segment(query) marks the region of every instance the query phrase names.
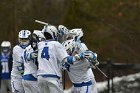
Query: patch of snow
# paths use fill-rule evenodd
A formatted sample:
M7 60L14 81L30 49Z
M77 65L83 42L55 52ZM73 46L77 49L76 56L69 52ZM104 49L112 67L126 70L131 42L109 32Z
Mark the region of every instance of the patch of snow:
M122 91L118 91L121 89L124 90L126 90L124 86L123 88L123 84L125 87L127 84L127 88L131 88L138 87L140 86L140 83L135 80L140 79L140 73L135 73L137 74L133 74L126 76L118 77L114 77L113 79L113 83L115 87L117 86L117 88L120 87L120 89L117 89L116 89L117 93L125 93ZM101 92L107 90L107 86L108 82L106 81L102 81L104 82L97 82L97 88L99 92ZM64 93L70 93L71 91L71 89L67 89L69 90L65 90ZM112 82L110 79L110 87ZM128 81L128 85L127 83Z

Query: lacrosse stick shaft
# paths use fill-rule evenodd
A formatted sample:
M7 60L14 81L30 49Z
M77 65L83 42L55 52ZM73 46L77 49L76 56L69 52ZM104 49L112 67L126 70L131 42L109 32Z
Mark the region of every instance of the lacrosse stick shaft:
M48 25L48 23L42 21L36 20L34 21L36 22L44 25Z
M109 77L97 66L98 65L93 64L93 62L89 59L87 57L88 60L93 66L94 67L107 78ZM98 60L97 61L96 59L97 63L99 63Z
M99 72L103 74L107 79L108 77L98 66L94 65Z

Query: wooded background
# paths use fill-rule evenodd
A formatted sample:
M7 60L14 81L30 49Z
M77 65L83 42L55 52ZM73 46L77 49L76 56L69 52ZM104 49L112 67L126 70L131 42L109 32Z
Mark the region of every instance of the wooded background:
M34 22L36 19L47 22L49 23L57 26L61 24L66 26L69 29L78 28L82 28L84 32L84 35L83 42L85 42L89 49L96 52L98 56L99 61L105 60L109 58L115 62L119 62L138 63L140 62L140 0L0 0L0 43L4 40L9 40L12 44L13 47L16 43L17 44L18 37L18 32L23 29L27 29L31 31L35 29L37 29L42 30L43 26Z

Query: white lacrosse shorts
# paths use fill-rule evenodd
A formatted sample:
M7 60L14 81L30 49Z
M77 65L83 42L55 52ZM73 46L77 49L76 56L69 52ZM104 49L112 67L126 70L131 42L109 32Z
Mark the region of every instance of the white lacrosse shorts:
M96 84L94 84L90 81L88 82L86 83L88 84L83 83L74 85L71 90L71 93L98 93L97 90L96 86L93 86Z
M15 93L24 93L24 90L22 82L22 78L18 78L18 77L11 76L11 80L12 92Z
M45 78L41 76L38 76L38 86L39 90L38 88L39 92L40 93L64 93L62 87L62 83L60 83L60 79L48 77L49 78Z

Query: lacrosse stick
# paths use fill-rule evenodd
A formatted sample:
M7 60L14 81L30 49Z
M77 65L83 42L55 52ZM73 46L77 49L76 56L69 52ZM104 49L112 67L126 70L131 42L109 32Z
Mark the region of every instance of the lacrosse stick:
M86 58L91 64L91 65L101 73L107 78L109 77L95 64L94 63L91 59L87 58ZM97 63L99 63L99 61L97 60L94 61Z
M35 22L48 26L49 24L45 22L37 20L35 20Z

